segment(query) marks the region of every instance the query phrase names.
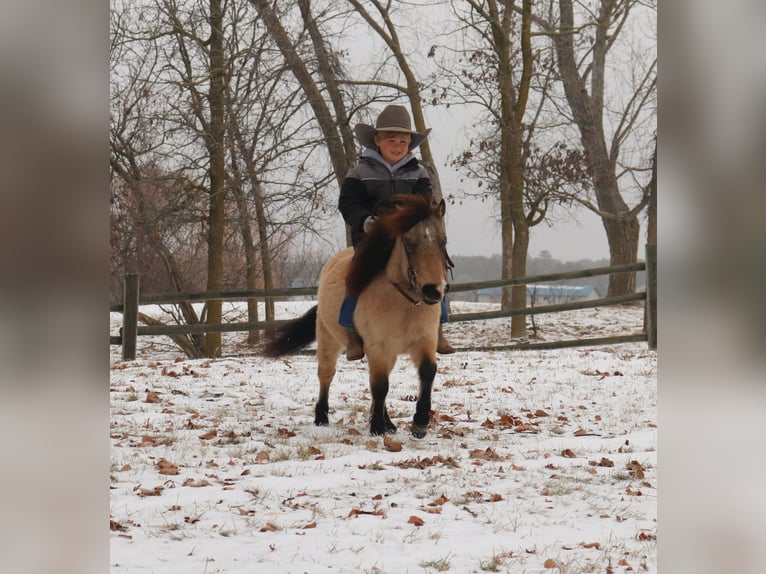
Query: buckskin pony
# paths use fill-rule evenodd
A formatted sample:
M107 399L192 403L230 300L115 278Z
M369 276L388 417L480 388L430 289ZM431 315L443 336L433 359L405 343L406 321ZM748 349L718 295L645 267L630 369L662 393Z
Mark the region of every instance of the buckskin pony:
M412 424L412 435L418 439L426 436L430 415L432 386L437 370L436 356L441 300L448 290L447 271L452 265L446 250L445 205L412 193L412 195L394 195L380 212L377 224L357 246L356 251L348 247L328 260L320 273L316 306L300 317L271 332L262 352L266 356L277 357L299 350L316 340L320 390L315 409L315 425L329 425L329 390L336 371L337 358L347 345L347 333L338 323L339 310L346 290L359 297L354 316L355 327L363 340L368 363L370 389L372 398L370 433L376 435L396 432L396 427L389 417L386 406L390 374L400 354L409 354L419 374L419 392Z

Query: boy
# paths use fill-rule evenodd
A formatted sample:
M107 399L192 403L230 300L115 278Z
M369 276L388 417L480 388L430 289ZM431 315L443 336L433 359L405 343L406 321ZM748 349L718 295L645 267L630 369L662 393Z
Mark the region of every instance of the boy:
M412 130L409 113L404 106L389 105L379 114L375 125L357 124L354 129L356 135L364 149L355 167L350 170L342 184L339 200L339 209L345 221L351 227L352 243L355 247L360 238L376 224L375 209L378 204L396 194L418 193L430 199L433 193L430 177L425 167L410 153L427 138L431 128L418 132ZM353 316L357 298L346 296L340 310L339 323L348 333L347 360L358 360L364 356L363 343L353 324ZM440 325L437 352L444 354L455 353L454 349L445 339ZM447 321L446 301L442 299L441 324Z

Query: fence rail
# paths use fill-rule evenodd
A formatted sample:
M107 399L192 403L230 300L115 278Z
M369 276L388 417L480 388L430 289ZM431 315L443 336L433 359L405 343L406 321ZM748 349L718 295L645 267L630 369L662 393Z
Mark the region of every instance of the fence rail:
M524 342L488 347L473 347L469 350L548 349L646 341L651 349L655 349L657 340L657 300L656 245L646 245L646 262L510 279L501 279L455 284L450 289L451 293L589 277L610 274L643 271L647 271L646 290L628 295L565 303L529 307L518 309L456 314L450 316L450 322L461 322L550 313L614 305L645 300L645 332L597 338L532 343ZM242 301L261 298L286 298L317 295L317 287L289 288L191 293L155 294L140 295L138 274L126 274L123 303L110 305L110 312L120 312L124 316L120 335L110 335L110 345L121 345L123 360L135 360L137 336L236 332L264 330L283 324L288 320L244 322L210 324L138 325L138 310L141 305L159 305L186 302L203 302L212 300L231 301Z

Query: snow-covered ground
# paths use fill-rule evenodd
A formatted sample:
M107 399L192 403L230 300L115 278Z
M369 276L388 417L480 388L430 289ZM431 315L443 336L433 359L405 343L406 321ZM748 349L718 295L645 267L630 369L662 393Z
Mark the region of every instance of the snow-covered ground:
M223 359L188 360L163 337L140 337L137 361L121 362L119 347L111 347L111 444L110 477L111 571L115 573L353 573L510 572L514 573L657 572L657 411L656 356L644 343L547 351L471 351L440 357L433 395L433 415L427 438L414 440L409 431L417 388L417 371L403 356L392 373L388 407L399 433L385 439L368 436L368 397L366 361L350 363L341 358L330 396L330 427L313 426L313 408L318 393L315 358L304 354L275 360L252 356L241 333L226 335ZM640 304L536 316L537 335L544 341L640 332L644 310ZM510 320L448 324L447 337L459 347L508 344ZM297 302L280 306L280 317L295 316L313 303ZM453 303L453 313L487 309L488 305ZM113 315L112 333L117 332L119 315Z

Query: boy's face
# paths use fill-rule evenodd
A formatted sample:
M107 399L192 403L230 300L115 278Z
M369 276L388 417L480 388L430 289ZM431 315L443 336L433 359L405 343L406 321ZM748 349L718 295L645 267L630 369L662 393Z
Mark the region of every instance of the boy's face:
M375 136L374 140L379 149L382 156L389 164L394 165L399 161L408 153L411 140L411 134L404 132L378 132Z

